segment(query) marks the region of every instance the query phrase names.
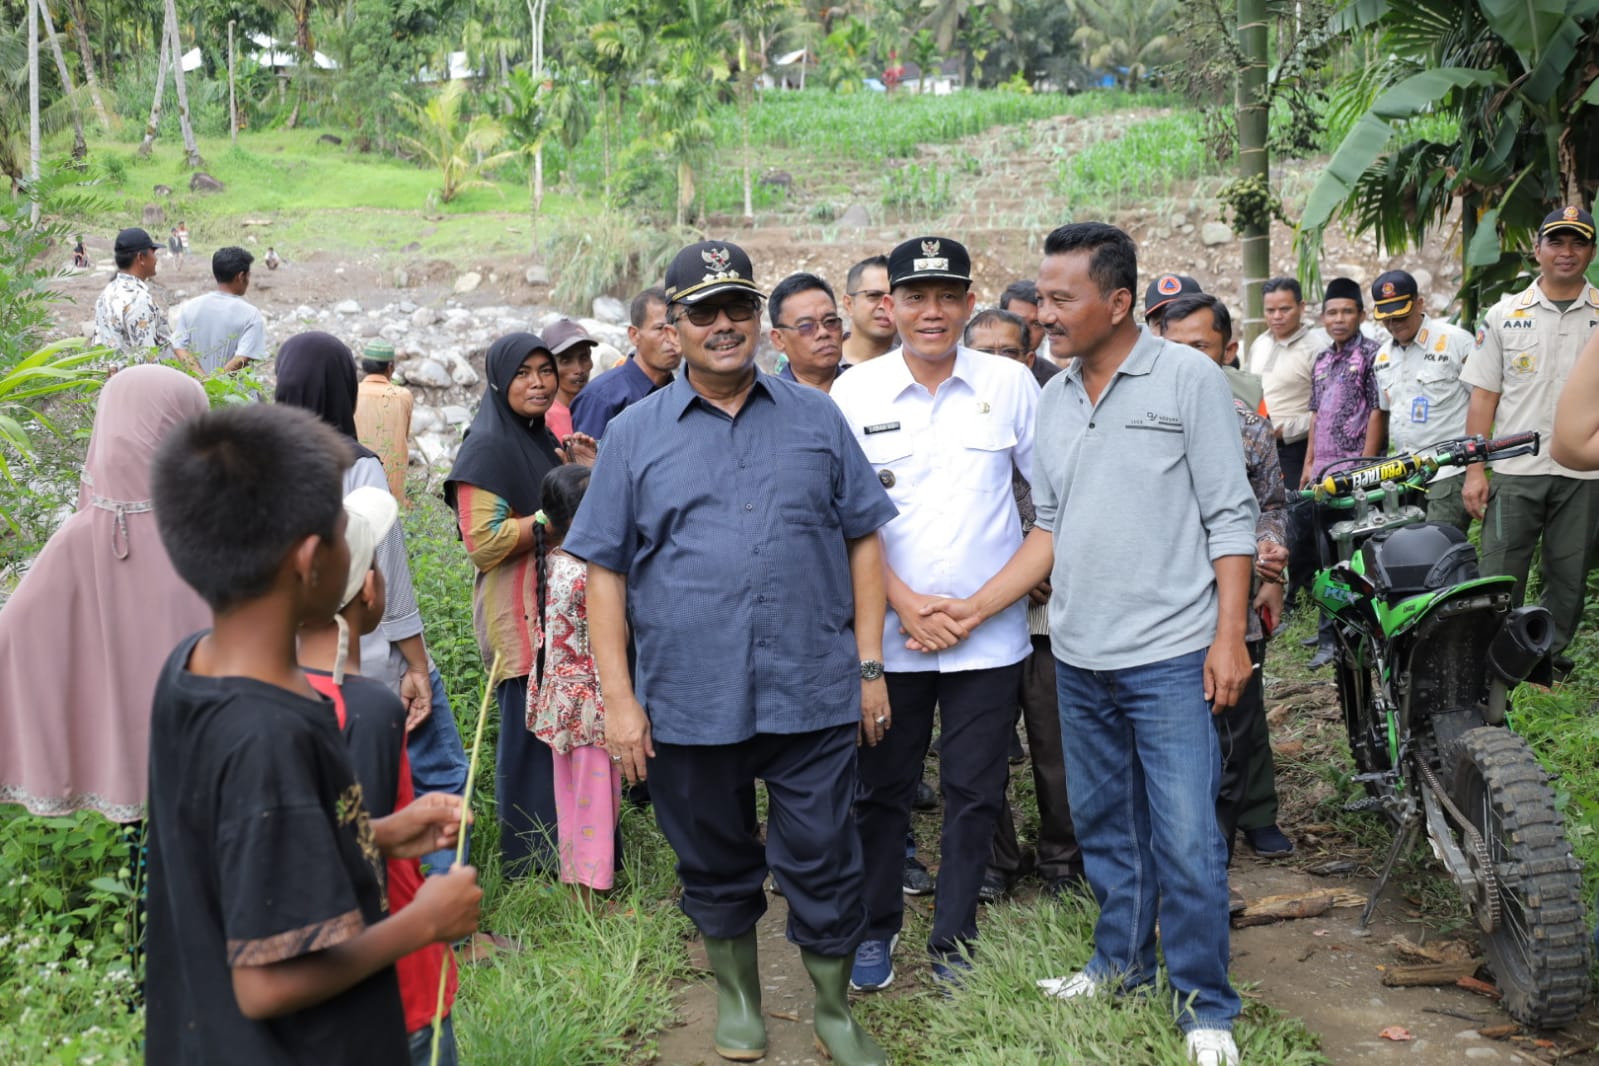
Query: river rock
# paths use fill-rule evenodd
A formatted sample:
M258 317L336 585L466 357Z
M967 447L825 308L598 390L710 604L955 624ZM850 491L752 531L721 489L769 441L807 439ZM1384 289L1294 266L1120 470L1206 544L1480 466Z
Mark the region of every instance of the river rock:
M613 368L623 360L623 354L616 346L603 342L599 342L594 347L592 355L595 373Z
M417 305L409 299L401 301L395 308L399 313L407 315L414 313L417 309Z
M410 429L412 435L416 436L442 428L445 424L443 417L437 409L421 403L416 403L413 408Z
M433 325L440 317L436 309L429 307L420 307L410 312L410 321L413 328L423 329Z
M1224 223L1218 222L1206 222L1200 232L1201 243L1207 247L1212 247L1226 244L1231 242L1235 239L1232 229Z
M474 270L458 276L453 287L453 291L460 294L469 293L477 289L482 281L482 275Z
M430 467L441 467L450 465L453 461L455 450L459 444L455 442L451 442L444 434L431 432L415 436L415 442L424 464Z
M550 284L550 275L548 269L542 265L536 264L528 267L524 273L524 281L531 286L546 286Z
M427 388L443 389L451 386L452 380L450 374L440 362L430 358L421 358L408 363L403 368L407 382Z
M1419 267L1410 272L1415 280L1420 293L1430 293L1435 280L1432 272L1423 267Z
M346 299L335 304L333 308L334 312L341 315L353 315L361 313L361 305L355 299Z
M292 314L292 318L301 322L314 321L317 317L317 312L308 305L302 304L296 307Z
M594 298L592 305L593 317L605 323L612 324L620 324L627 321L627 309L620 299L605 294Z
M165 211L159 204L145 204L142 213L142 221L144 226L159 226L165 223Z
M203 171L197 171L192 176L189 184L191 192L220 192L225 190L225 184Z
M851 204L838 219L838 223L841 227L850 228L866 228L871 226L871 216L867 209L859 203Z
M462 425L471 421L472 414L466 407L459 405L446 405L440 409L440 413L447 425Z

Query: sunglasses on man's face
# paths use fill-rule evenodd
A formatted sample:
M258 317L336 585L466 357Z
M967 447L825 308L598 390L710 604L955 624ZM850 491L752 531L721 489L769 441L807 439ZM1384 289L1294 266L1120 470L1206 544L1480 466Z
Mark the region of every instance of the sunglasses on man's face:
M702 304L685 307L676 314L674 322L685 318L695 326L704 327L712 325L724 311L731 322L743 322L751 320L759 313L759 302L752 299L736 299L729 301L707 305Z

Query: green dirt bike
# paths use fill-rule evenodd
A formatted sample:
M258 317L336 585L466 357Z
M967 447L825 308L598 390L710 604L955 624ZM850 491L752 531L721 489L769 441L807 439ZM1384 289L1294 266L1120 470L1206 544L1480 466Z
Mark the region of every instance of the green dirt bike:
M1437 469L1538 452L1538 434L1527 433L1492 441L1479 437L1450 440L1413 454L1335 464L1300 495L1315 502L1323 517L1322 566L1313 578L1312 597L1337 631L1336 682L1356 772L1368 795L1350 808L1382 811L1395 825L1395 840L1360 921L1364 928L1396 862L1422 832L1472 910L1507 1012L1522 1024L1551 1028L1572 1021L1587 1000L1591 956L1581 879L1548 778L1525 741L1508 727L1509 690L1529 679L1546 677L1553 631L1549 612L1538 606L1513 607L1513 578L1479 576L1475 549L1455 527L1427 522L1418 498Z

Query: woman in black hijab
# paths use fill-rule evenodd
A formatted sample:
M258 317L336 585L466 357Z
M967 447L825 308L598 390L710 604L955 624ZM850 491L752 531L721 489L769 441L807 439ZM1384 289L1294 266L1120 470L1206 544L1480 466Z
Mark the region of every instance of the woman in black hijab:
M527 694L542 642L541 567L534 530L543 477L564 461L592 463L595 442L580 433L567 437L565 453L544 424L544 415L558 393L555 360L538 335L520 331L498 339L488 351L485 368L487 387L445 485L445 497L457 515L459 532L477 572L474 588L474 625L486 665L499 658L495 692L501 716L496 772L496 791L503 869L509 877L524 876L533 865L553 875L558 868L555 847L557 833L551 750L525 727Z
M307 409L347 437L357 459L344 475L344 493L369 484L388 492L388 481L380 458L358 441L354 415L359 384L352 352L344 343L326 332L310 331L295 335L280 346L276 359L276 402ZM377 549L374 558L386 584L386 610L379 628L361 639L362 673L388 685L406 704L408 730L430 716L432 690L429 661L423 636L423 623L416 604L401 525L396 522Z

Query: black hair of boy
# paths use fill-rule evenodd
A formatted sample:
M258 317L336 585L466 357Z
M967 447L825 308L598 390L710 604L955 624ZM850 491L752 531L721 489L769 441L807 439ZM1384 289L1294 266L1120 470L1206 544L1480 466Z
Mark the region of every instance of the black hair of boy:
M240 274L249 272L254 260L253 255L245 249L235 246L227 246L217 250L212 257L212 267L214 279L219 283L229 283L235 280Z
M310 535L332 539L343 507L342 478L353 457L342 437L310 412L282 405L255 404L209 411L174 428L158 450L152 464L152 499L163 543L177 572L217 614L268 592L287 552Z
M770 319L775 325L779 319L783 303L789 298L807 291L822 291L836 304L836 299L833 289L825 280L814 274L801 272L790 275L781 280L768 296L768 311Z

